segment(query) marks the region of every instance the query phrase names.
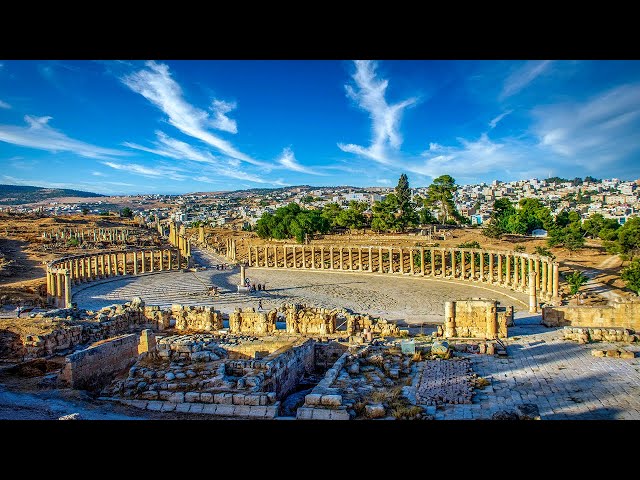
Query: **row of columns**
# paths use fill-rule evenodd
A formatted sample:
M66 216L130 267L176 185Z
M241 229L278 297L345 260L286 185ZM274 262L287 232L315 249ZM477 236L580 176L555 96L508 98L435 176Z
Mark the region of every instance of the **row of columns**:
M46 278L47 294L48 301L58 306L67 308L71 306L71 285L89 282L98 279L127 275L136 275L149 272L173 270L183 268L184 258L179 249L158 249L150 250L119 252L110 252L68 257L52 262L47 268Z
M237 251L236 240L237 239L231 238L227 238L226 241L226 249L225 256L230 260L236 260Z
M468 280L511 288L515 290L530 293L532 287L539 296L546 299L558 297L559 277L558 264L545 257L509 252L484 251L477 249L441 249L433 247L413 247L407 248L374 246L349 246L257 245L249 246L249 265L276 268L299 268L360 271L365 272L412 274L443 278Z
M190 267L191 263L191 243L186 234L186 230L184 225L178 226L175 222L171 221L169 224L169 243L173 245L178 248L182 255L187 258L188 264Z
M131 233L129 229L116 228L110 229L77 230L65 229L55 231L45 232L42 233L42 238L46 238L67 239L76 238L80 240L91 239L95 241L101 240L114 242L115 241L127 241L130 233Z

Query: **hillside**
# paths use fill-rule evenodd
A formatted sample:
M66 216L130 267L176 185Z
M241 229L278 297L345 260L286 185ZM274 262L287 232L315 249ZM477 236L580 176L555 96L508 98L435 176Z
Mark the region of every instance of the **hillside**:
M37 202L52 198L61 197L100 197L105 196L100 194L90 192L68 189L45 188L32 186L10 185L0 184L0 205L17 205Z

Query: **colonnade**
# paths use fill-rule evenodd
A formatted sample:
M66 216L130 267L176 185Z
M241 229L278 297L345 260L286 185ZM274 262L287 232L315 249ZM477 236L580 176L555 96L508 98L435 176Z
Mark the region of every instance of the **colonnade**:
M178 248L183 256L187 258L189 265L191 264L191 243L189 239L186 234L186 230L184 225L178 225L174 222L172 220L169 224L169 235L168 239L170 244L171 244Z
M89 240L98 241L106 241L115 242L117 241L126 242L130 234L134 231L127 228L104 228L86 229L75 229L63 228L65 229L60 229L42 232L42 238L69 239L75 238L81 241Z
M309 269L368 272L375 273L402 274L476 282L497 286L535 295L535 303L537 298L548 300L558 297L559 281L559 264L546 257L531 254L508 251L495 251L478 249L425 247L413 247L318 245L270 245L250 245L249 250L249 266L285 269Z
M80 255L67 256L48 263L46 275L47 297L48 301L60 307L67 308L71 306L72 286L106 278L129 275L138 275L144 273L175 270L188 267L188 259L182 255L180 249L170 248L150 249L119 251L109 251Z

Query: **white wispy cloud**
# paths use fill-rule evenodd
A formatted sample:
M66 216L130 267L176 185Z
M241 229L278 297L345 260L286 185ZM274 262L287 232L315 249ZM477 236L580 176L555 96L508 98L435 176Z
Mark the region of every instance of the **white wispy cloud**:
M130 163L124 164L110 161L106 161L101 163L111 168L133 174L141 175L150 178L168 178L172 180L182 181L189 178L185 175L177 172L183 171L181 168L158 165L154 165L153 167L148 167L143 165Z
M407 107L416 103L417 98L410 98L395 104L388 104L385 97L389 82L385 79L378 79L376 72L376 63L371 61L355 61L356 71L353 76L355 87L351 85L345 85L348 96L356 102L359 107L369 113L372 123L372 137L371 144L367 147L354 144L338 144L339 148L344 151L369 158L379 163L388 165L396 163L397 159L395 154L399 149L403 141L399 128L403 110Z
M277 161L281 165L285 168L292 171L314 175L326 175L311 168L303 166L296 160L294 152L289 148L285 148Z
M25 127L12 125L0 125L0 141L22 146L53 152L72 152L83 157L98 159L104 159L114 156L122 156L128 154L122 151L101 147L80 141L69 137L63 133L51 127L48 123L52 118L50 116L38 117L26 115L23 120L29 125Z
M233 158L257 165L264 164L239 151L229 142L213 134L208 129L216 119L211 119L207 112L191 105L184 99L182 90L179 84L172 78L168 65L150 61L145 63L147 68L125 76L121 80L127 87L143 96L168 116L169 123L185 134L198 139L219 150L224 154Z
M1 100L0 101L0 108L5 109L10 109L12 108L11 105Z
M438 144L439 143L430 142L429 145L429 150L432 151L436 151L442 149L442 145Z
M157 148L149 148L130 142L123 143L123 145L128 147L166 157L177 159L185 159L198 162L211 163L215 163L216 159L210 152L194 147L187 143L168 136L161 131L156 131L157 141L153 143Z
M539 138L540 146L570 160L589 170L597 169L612 162L622 163L628 155L640 150L640 83L621 85L601 93L582 103L567 103L538 107L533 111L538 123L532 128Z
M226 116L226 114L237 108L236 102L226 102L222 100L214 99L210 108L214 114L214 118L210 121L210 125L214 128L235 134L237 133L237 125L236 121Z
M490 129L494 129L501 120L513 112L513 110L509 110L504 112L492 119L489 123Z
M502 91L500 95L500 99L505 99L519 92L539 76L547 71L553 62L547 59L546 61L528 61L521 67L512 73L504 82Z
M105 173L97 171L93 171L90 173L94 176L104 177L107 176Z

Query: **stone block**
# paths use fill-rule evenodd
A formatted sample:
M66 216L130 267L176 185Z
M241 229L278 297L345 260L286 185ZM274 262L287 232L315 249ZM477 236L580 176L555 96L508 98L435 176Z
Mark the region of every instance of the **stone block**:
M200 402L201 393L197 392L186 392L184 395L184 400L185 402L194 403Z
M328 406L336 407L341 406L342 402L342 396L340 395L323 395L321 398L321 405Z
M313 408L305 407L301 407L297 409L296 418L296 419L301 420L311 420L312 418Z
M337 410L334 410L330 411L330 419L333 420L350 420L350 416L347 410L341 409Z
M176 404L176 412L187 413L188 413L192 405L191 405L187 403L183 403L179 404Z
M606 352L606 356L614 358L619 357L619 352L616 350L607 350Z
M200 403L192 403L194 404L190 404L189 413L197 414L201 414L203 411L203 409L204 405Z
M267 407L255 406L250 406L249 409L249 417L254 418L264 418L266 415L267 411Z
M595 357L604 357L606 356L606 352L603 350L596 349L592 349L591 351L591 355Z
M162 408L161 412L166 412L175 411L176 407L176 404L169 402L163 402Z
M245 399L244 403L245 405L254 406L259 406L260 404L260 399L261 395L257 394L248 394L250 395L245 395Z
M245 401L245 395L243 394L234 394L233 393L232 400L233 405L244 405Z
M627 359L631 359L635 358L635 353L631 351L622 351L620 354L620 358Z
M221 404L220 405L216 405L217 407L216 411L217 415L224 416L233 416L234 414L234 405Z
M322 396L323 395L319 394L310 393L305 396L305 404L308 405L319 405L321 400Z
M315 420L330 420L331 418L331 410L319 408L315 408L312 412L312 419Z
M159 411L162 409L163 403L164 402L156 401L149 401L146 407L147 410L155 411Z
M185 400L185 393L183 392L175 392L169 396L168 401L174 403L183 403Z
M214 394L205 392L200 394L200 401L203 403L209 403L209 404L213 403L213 395Z
M540 420L540 414L537 404L528 403L526 404L519 404L515 406L515 410L516 414L520 420Z
M214 404L204 404L202 412L203 414L216 415L218 406Z

